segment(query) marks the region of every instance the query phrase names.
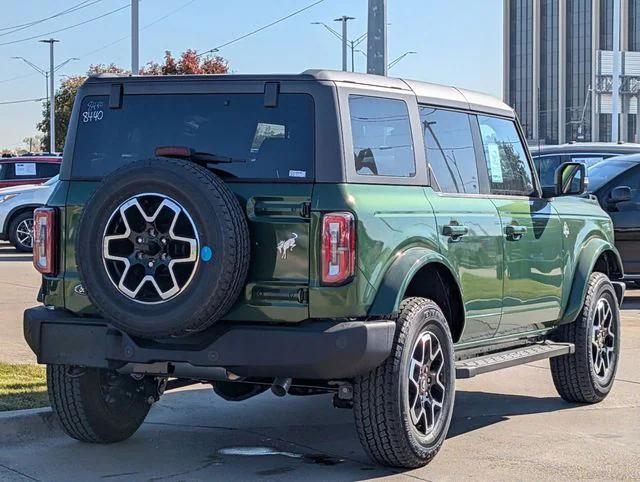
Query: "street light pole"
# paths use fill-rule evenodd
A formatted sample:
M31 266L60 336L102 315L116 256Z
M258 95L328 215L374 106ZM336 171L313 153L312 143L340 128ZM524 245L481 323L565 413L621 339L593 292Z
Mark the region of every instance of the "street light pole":
M341 37L342 45L342 71L348 71L347 60L347 49L348 45L347 24L348 21L356 18L343 15L343 16L333 20L335 21L342 22L342 33Z
M368 0L368 26L367 73L381 75L387 75L387 0Z
M50 58L49 83L49 101L50 127L49 131L50 137L50 153L56 153L55 144L55 101L54 78L55 67L54 62L54 44L60 41L51 38L46 40L40 40L40 42L49 44L50 48Z
M131 65L132 75L139 75L139 0L131 0Z

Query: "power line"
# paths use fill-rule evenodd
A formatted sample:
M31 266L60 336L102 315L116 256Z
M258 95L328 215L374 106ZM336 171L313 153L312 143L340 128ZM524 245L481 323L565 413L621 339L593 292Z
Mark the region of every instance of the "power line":
M46 100L46 98L42 97L43 98L23 99L22 100L6 101L0 102L0 105L18 104L22 103L35 102Z
M10 82L13 81L18 80L32 76L33 76L37 73L33 72L35 73L30 73L13 77L8 79L0 80L0 83Z
M324 2L326 0L319 0L302 8L276 20L268 24L247 33L203 52L197 55L198 57L202 56L206 54L211 53L260 32L286 20L307 10L319 4Z
M1 36L9 35L22 30L29 28L33 26L44 22L67 14L72 13L95 4L103 0L84 0L78 4L45 18L14 26L10 27L4 27L0 28L0 31L5 32L0 35ZM5 31L9 30L9 32Z
M170 11L161 17L140 28L141 31L145 30L158 23L162 21L181 10L187 7L197 0L190 0L178 8L177 8ZM83 54L78 58L83 58L98 52L116 44L125 40L131 37L131 35L127 35L120 38L102 46L89 52Z
M56 30L17 40L1 43L0 42L0 46L10 45L27 41L43 37L64 31L86 24L100 19L130 7L128 3L126 5L101 15L67 27Z

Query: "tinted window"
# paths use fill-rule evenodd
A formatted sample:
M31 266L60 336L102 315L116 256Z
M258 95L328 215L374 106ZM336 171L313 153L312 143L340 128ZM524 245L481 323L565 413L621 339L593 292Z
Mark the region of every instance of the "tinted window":
M349 100L355 165L357 173L361 175L374 175L400 177L411 177L415 175L415 164L412 135L407 105L404 101L356 95L350 95Z
M468 114L463 113L437 109L425 106L420 108L420 115L425 141L426 156L427 162L435 178L436 183L442 192L455 193L479 193L478 173L472 133Z
M513 121L485 116L478 116L479 125L483 143L489 178L490 189L493 194L530 196L534 193L533 175L527 158L525 150Z
M555 174L557 169L563 162L567 162L567 156L553 155L547 155L549 156L535 157L533 159L539 174L541 185L546 186L553 186L555 183Z
M72 174L76 177L101 177L128 162L153 157L155 148L165 146L180 146L228 159L231 163L217 163L212 166L232 177L251 179L309 180L313 178L314 154L314 107L312 97L304 94L280 94L277 107L271 108L264 107L264 94L175 94L169 95L125 95L122 109L108 109L108 96L87 96L82 101L78 123Z
M0 164L0 180L4 180L8 179L8 174L11 169L12 171L12 164L8 163L4 163Z
M588 169L589 189L592 192L599 189L599 188L625 171L626 171L639 164L636 162L626 161L606 160L592 166Z
M58 174L60 170L60 164L56 163L37 163L37 176L40 178L49 178L54 176Z

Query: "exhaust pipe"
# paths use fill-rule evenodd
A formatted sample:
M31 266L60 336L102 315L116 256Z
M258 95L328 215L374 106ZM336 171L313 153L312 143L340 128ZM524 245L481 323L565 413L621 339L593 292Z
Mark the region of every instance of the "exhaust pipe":
M280 397L284 397L288 392L291 386L292 382L292 378L285 378L279 377L274 380L272 385L271 390L276 396Z

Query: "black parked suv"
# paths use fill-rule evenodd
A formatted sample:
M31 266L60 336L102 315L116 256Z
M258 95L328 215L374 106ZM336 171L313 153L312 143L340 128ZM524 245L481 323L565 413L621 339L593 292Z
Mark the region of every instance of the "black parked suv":
M635 285L640 287L640 154L621 156L598 163L589 168L589 191L597 197L602 207L611 216L614 225L615 239L615 244L621 255L624 268L625 280L634 281Z

